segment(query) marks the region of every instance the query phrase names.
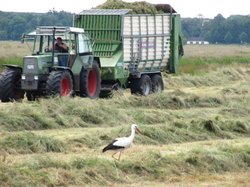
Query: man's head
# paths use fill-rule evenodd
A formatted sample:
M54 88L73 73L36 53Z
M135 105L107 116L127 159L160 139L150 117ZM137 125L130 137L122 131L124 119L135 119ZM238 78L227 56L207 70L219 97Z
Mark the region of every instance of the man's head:
M61 37L57 37L56 42L58 43L56 44L61 44L62 42L62 38Z

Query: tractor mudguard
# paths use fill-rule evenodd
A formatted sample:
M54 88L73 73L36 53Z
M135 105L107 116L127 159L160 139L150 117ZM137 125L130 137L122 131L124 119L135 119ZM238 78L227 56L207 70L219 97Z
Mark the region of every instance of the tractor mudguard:
M3 64L2 66L15 69L20 69L22 71L23 68L21 66L10 64Z

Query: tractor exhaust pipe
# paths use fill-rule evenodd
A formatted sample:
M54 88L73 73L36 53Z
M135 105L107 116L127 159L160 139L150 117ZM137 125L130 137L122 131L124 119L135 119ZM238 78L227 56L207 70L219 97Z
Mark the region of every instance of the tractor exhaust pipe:
M55 51L54 53L55 47L55 33L56 29L54 26L53 30L53 34L52 38L53 36L52 43L52 63L54 67L54 55Z

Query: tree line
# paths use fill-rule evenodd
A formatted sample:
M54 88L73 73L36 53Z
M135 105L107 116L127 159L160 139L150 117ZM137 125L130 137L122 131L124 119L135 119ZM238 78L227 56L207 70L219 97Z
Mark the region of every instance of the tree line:
M61 11L60 12L54 11L50 11L46 13L27 13L5 12L1 12L0 10L0 40L20 40L22 35L22 34L30 32L34 30L38 26L53 26L51 25L60 26L72 26L73 16L72 14L67 12Z
M210 19L204 18L200 16L196 18L182 18L182 30L185 40L192 38L197 38L202 39L211 43L234 44L246 43L250 43L250 16L235 15L225 18L219 13L214 19ZM20 40L23 33L27 33L32 31L38 26L50 25L63 26L72 26L73 14L63 11L58 12L56 11L50 11L46 13L27 13L5 12L0 12L0 40Z
M185 39L194 38L200 38L205 40L211 43L234 44L250 43L250 15L246 16L238 15L234 15L227 18L225 18L220 14L218 14L214 19L210 19L202 18L202 16L201 16L197 18L186 18L182 19L182 30L183 34L185 37Z

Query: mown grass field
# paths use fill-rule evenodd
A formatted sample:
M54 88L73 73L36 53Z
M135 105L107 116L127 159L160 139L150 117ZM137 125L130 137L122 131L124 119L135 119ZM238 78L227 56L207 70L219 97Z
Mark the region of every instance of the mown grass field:
M250 53L250 46L185 46L185 56L180 63L180 75L164 75L165 90L162 94L145 97L131 96L128 90L122 90L116 93L112 99L104 99L92 100L85 98L65 98L41 99L36 102L29 102L25 100L20 103L0 103L0 186L146 186L248 186L250 182ZM110 153L102 154L102 148L115 137L129 135L131 123L137 123L143 134L135 137L134 145L123 153L121 161L117 161L112 158ZM11 52L6 56L0 53L0 63L9 59L13 56L17 59L22 57ZM28 52L23 50L22 55Z

